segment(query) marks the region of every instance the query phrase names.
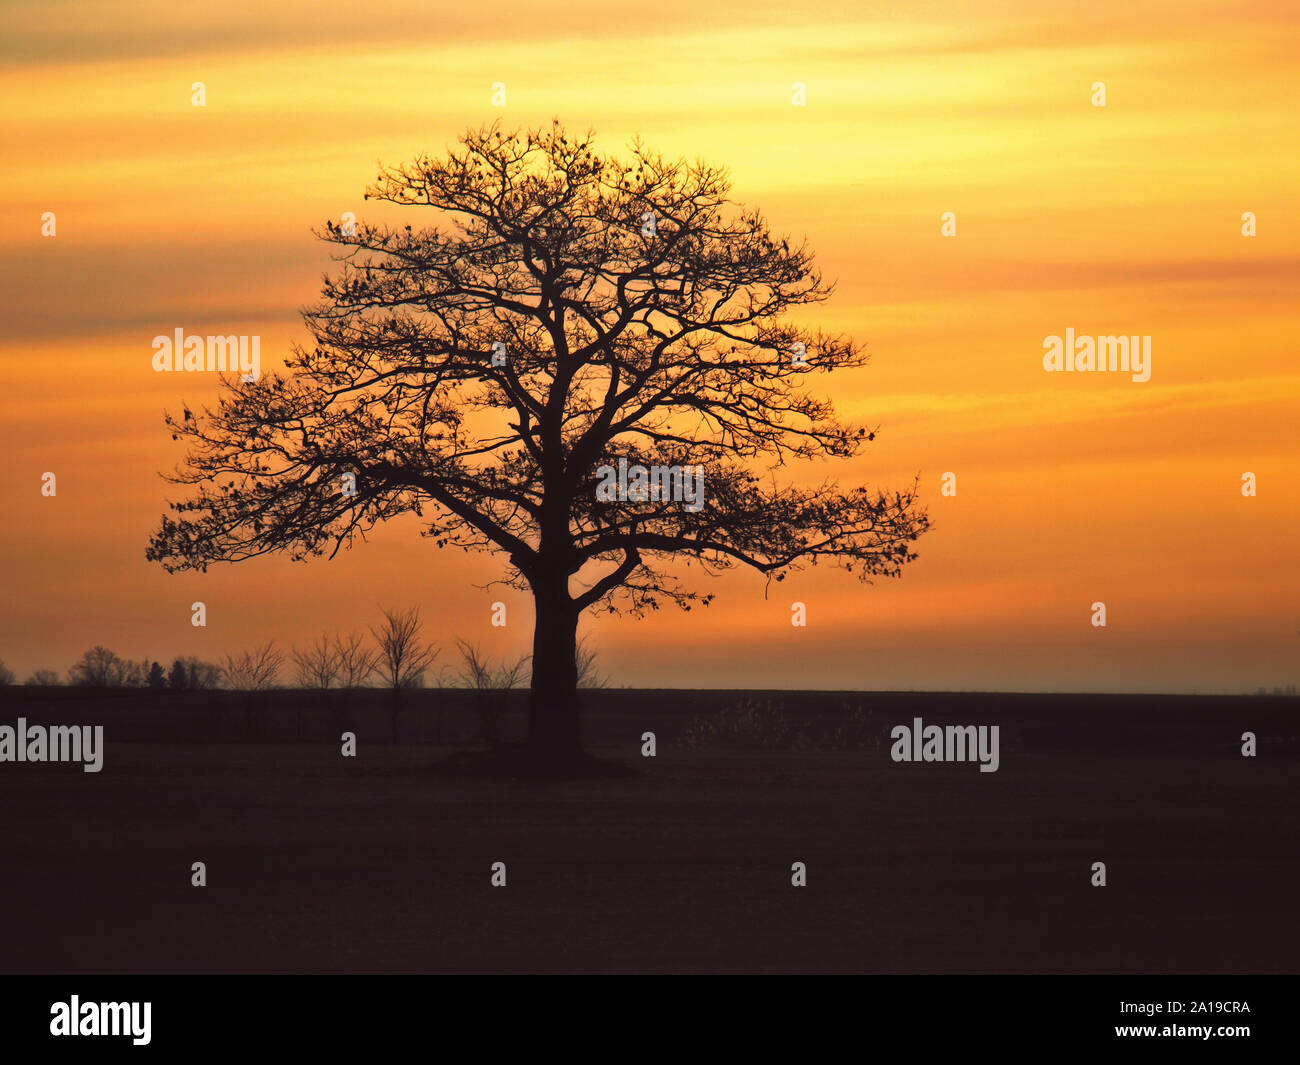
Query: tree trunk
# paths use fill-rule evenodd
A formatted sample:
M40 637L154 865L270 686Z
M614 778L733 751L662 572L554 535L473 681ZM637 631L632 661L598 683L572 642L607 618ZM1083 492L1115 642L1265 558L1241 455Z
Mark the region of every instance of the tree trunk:
M577 753L581 751L577 684L576 639L578 611L569 598L566 579L561 586L549 590L534 588L536 611L529 709L528 746L537 752L560 755Z

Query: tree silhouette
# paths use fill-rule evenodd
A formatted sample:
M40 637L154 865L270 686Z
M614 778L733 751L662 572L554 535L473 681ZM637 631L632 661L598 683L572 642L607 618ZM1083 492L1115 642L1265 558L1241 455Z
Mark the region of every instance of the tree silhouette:
M847 424L805 387L810 377L864 366L867 355L852 339L797 327L785 315L831 295L807 248L773 236L759 212L732 204L726 171L708 164L666 160L635 141L626 160L596 154L590 133L571 139L557 122L549 128L507 134L495 125L467 133L450 153L383 170L366 197L426 211L431 226L328 225L317 235L338 247L339 272L325 279L322 304L303 312L315 344L295 348L284 373L228 382L217 409L167 420L174 436L192 447L171 481L194 489L154 533L147 556L175 570L284 552L297 559L338 551L390 517L413 512L438 545L502 553L507 585L531 592L535 604L529 745L550 752L578 751L576 632L580 614L591 608L640 614L667 599L685 608L711 598L679 583L667 569L676 555L698 558L709 572L741 564L778 579L804 564L830 560L862 578L898 575L928 523L914 486L892 493L822 484L778 485L772 474L789 460L851 457L875 436L867 427ZM668 474L628 492L605 491L620 460ZM703 496L686 504L675 489L692 467L704 471Z
M185 663L178 659L173 663L168 680L168 686L173 690L184 690L189 687L188 676L188 672Z
M384 621L371 631L378 649L374 668L379 674L385 686L395 691L423 686L426 671L431 668L440 653L440 649L422 640L423 623L420 618L418 606L405 611L382 609Z
M222 668L216 664L203 661L194 656L184 656L178 660L186 674L184 687L193 690L212 690L221 687L224 677Z
M248 692L265 691L276 686L280 670L285 658L285 653L276 648L273 641L239 652L225 655L221 667L233 690Z
M363 635L354 632L346 636L337 633L333 638L332 645L338 665L338 675L341 688L348 689L358 688L365 684L377 667L377 652L365 646Z
M82 658L69 669L69 683L75 686L104 687L122 687L125 679L127 664L109 649L98 645L83 653Z
M440 649L433 645L425 643L422 637L423 623L420 618L418 607L411 607L408 611L382 610L384 619L378 628L370 629L377 646L374 668L391 692L391 722L390 735L393 743L397 743L402 690L423 687L426 673L440 654Z
M483 738L490 746L500 743L499 724L509 693L517 687L527 664L528 655L503 660L499 668L494 667L479 646L458 638L457 645L463 664L456 679L474 694L474 704L480 720Z
M328 690L339 677L341 665L337 649L328 634L323 634L318 642L302 650L296 648L292 649L290 655L296 667L298 682L302 688Z

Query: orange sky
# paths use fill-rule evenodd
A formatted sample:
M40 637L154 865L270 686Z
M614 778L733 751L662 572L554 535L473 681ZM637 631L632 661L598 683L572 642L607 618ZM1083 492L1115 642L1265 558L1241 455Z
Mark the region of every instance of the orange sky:
M479 587L499 572L491 557L439 552L400 522L334 563L268 560L173 577L143 559L168 491L157 475L180 459L160 415L215 396L212 377L153 373L151 337L176 330L261 334L264 367L306 336L296 310L315 299L329 255L308 229L349 210L367 217L361 193L383 164L446 148L464 128L493 120L596 128L601 148L618 151L637 133L658 151L728 164L737 200L762 207L776 230L807 238L839 290L814 320L869 342L872 366L834 382L840 412L881 425L877 444L834 472L844 484L922 482L934 526L903 579L864 586L828 567L794 575L765 597L762 577L738 571L713 581L708 610L592 623L602 665L617 683L640 686L1243 691L1300 681L1300 460L1296 314L1300 224L1296 205L1299 15L1293 3L965 3L655 4L653 17L607 4L227 3L61 1L7 5L0 49L0 213L6 325L0 374L4 591L0 659L19 674L67 666L94 642L133 658L220 654L273 637L285 645L373 622L381 605L421 605L438 639L469 638L496 652L528 648L532 613L523 594ZM1043 372L1043 338L1066 331L1152 336L1152 379ZM489 627L493 600L508 602L507 629ZM192 601L207 602L208 628L190 626ZM807 603L808 627L790 626L791 601ZM1107 603L1108 627L1090 626L1092 601ZM42 472L57 472L58 497L40 496ZM1258 497L1241 497L1242 471L1258 475ZM957 237L939 235L943 211L956 212ZM44 211L57 213L57 237L39 235ZM939 496L943 472L957 473L957 496ZM192 82L206 83L207 107L190 106ZM506 108L491 107L491 84L506 82ZM1242 212L1256 213L1258 236L1241 236ZM791 106L793 81L807 84L807 107ZM1106 83L1107 107L1090 105L1094 81Z

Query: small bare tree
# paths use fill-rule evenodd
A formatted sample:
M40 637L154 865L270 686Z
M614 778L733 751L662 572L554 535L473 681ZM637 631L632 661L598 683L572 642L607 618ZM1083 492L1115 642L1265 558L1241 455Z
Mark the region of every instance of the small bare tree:
M350 721L351 691L363 687L376 671L378 663L378 652L367 645L364 635L357 631L347 635L335 634L332 641L332 648L337 662L338 684L343 693L341 705L335 705L332 711L335 730L354 728Z
M84 653L82 657L69 671L69 683L75 686L102 687L122 687L128 665L109 649L98 645Z
M484 738L490 745L500 742L499 720L506 703L506 693L516 688L523 677L530 656L526 654L514 661L505 660L495 669L478 646L457 638L457 644L463 663L459 678L463 684L474 692L475 705L480 718Z
M340 676L340 661L338 651L335 644L327 634L322 634L318 642L302 650L292 649L291 656L297 670L297 680L302 687L312 689L328 690Z
M284 653L275 647L273 639L264 645L235 654L227 654L223 660L223 668L233 690L250 692L266 690L274 687L285 659Z
M591 690L608 688L609 684L608 678L597 670L595 663L597 655L596 651L588 645L587 639L583 637L576 645L577 688Z
M127 659L122 661L122 686L129 688L142 688L147 686L150 662L147 658L139 661Z
M335 635L333 642L333 649L337 660L339 687L346 689L362 687L375 671L378 663L377 652L365 646L363 635L359 633L352 633L347 636Z
M181 664L186 676L185 687L192 690L214 690L221 687L224 679L222 668L216 664L205 662L194 656L185 656L178 659Z
M317 642L301 650L294 648L290 654L296 668L298 685L303 688L327 692L339 676L339 658L335 645L328 633L323 633ZM304 700L298 697L296 715L296 733L299 741L303 740L303 718ZM328 696L324 696L325 702L328 707Z
M421 635L423 627L417 606L406 611L384 610L384 621L379 627L370 629L378 646L376 669L384 681L385 686L396 690L423 686L424 675L439 655L440 649L424 642Z
M379 627L370 629L378 646L376 669L387 687L392 689L392 713L391 736L393 742L397 743L401 690L423 686L425 672L431 667L440 653L440 649L422 639L423 624L420 619L418 607L411 607L408 611L383 610L384 620Z
M223 668L231 688L246 693L246 723L249 736L253 734L254 708L254 693L274 687L285 657L283 652L274 647L274 641L269 641L264 645L235 654L227 654L223 661Z

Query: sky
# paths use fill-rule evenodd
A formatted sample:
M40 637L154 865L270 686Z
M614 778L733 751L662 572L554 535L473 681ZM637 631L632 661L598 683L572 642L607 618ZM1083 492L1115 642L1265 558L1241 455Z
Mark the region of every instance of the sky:
M159 476L181 460L162 413L215 400L214 377L153 372L151 338L176 330L260 335L264 368L308 337L298 312L316 300L330 252L310 231L348 210L367 218L363 192L380 167L452 147L461 131L492 121L595 129L599 149L618 153L638 134L657 152L727 165L736 202L761 207L775 231L807 239L836 294L803 321L865 341L872 363L833 382L838 412L880 428L862 456L815 471L850 487L919 484L933 524L901 578L868 585L824 565L773 584L740 569L706 581L716 598L706 610L594 618L584 626L612 683L637 687L1242 692L1300 682L1300 371L1297 338L1300 11L1293 3L1007 2L655 4L652 15L610 4L224 3L44 1L6 4L0 51L0 233L5 329L0 339L1 660L22 679L37 667L63 672L92 644L131 658L219 657L272 638L286 649L329 631L364 630L384 607L420 606L431 637L450 648L460 636L501 657L528 651L533 617L525 594L488 585L502 570L493 556L440 551L399 520L332 562L267 559L174 576L144 558L148 538L175 493ZM1064 333L1151 336L1151 376L1045 372L1043 339ZM192 602L206 603L207 627L191 625ZM506 602L506 627L490 625L494 601ZM805 603L807 625L791 625L793 602ZM56 473L57 495L42 495L44 473Z

